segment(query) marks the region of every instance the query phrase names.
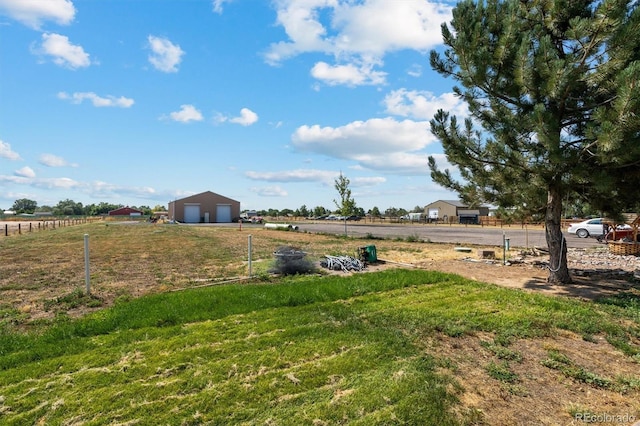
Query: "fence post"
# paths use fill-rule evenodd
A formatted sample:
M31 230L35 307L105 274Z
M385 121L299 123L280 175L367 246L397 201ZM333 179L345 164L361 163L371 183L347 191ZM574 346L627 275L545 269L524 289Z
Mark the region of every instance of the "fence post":
M248 274L251 279L252 275L252 235L249 235L248 238L248 266L249 272Z
M85 276L86 294L89 295L90 293L90 274L89 251L89 236L88 234L84 234L84 246L85 268Z

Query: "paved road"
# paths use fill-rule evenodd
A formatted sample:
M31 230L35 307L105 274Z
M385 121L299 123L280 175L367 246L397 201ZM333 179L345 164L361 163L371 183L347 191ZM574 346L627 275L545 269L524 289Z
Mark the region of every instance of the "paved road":
M347 222L346 230L348 236L359 237L364 237L368 235L385 238L399 238L416 237L420 240L443 243L451 243L463 245L470 244L480 245L503 246L503 237L509 239L510 247L547 247L544 232L541 228L529 229L524 229L519 226L501 228L487 227L482 227L475 225L462 225L388 224L384 225ZM317 233L321 232L333 234L345 234L345 222L317 222L312 223L296 223L300 231L304 231ZM596 247L601 245L593 238L582 239L565 232L565 236L567 243L567 247L578 248Z

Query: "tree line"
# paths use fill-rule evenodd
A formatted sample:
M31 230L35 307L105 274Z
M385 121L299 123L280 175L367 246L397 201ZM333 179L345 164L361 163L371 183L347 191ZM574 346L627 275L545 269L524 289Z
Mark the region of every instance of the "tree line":
M166 206L158 205L152 208L146 205L136 206L128 206L104 202L83 205L83 203L68 199L60 201L54 206L45 205L39 206L35 200L23 198L16 200L10 208L1 210L9 210L17 214L50 213L55 216L95 216L106 215L110 211L125 207L130 207L142 211L144 215L150 215L156 212L167 211ZM288 216L308 218L319 217L330 214L353 215L363 217L367 215L375 217L398 217L413 212L423 212L423 207L416 205L411 211L403 208L390 207L384 210L374 207L365 211L362 207L355 206L355 201L347 210L337 206L334 210L321 206L311 208L303 205L296 209L276 209L272 208L259 210L255 212L261 216L275 217Z
M123 204L115 204L104 202L88 204L88 205L68 199L60 201L54 206L45 205L39 206L35 200L23 198L15 201L9 210L17 214L50 213L55 216L93 216L106 215L110 211L125 207ZM157 205L153 208L144 205L140 206L127 206L142 211L144 215L150 215L156 211L166 211L165 207L161 205Z

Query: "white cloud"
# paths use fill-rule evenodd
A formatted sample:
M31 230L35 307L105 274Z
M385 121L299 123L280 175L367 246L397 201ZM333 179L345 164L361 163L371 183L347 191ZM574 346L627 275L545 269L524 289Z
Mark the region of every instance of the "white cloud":
M421 51L426 51L442 43L441 24L450 20L452 7L443 3L420 0L389 1L385 0L368 0L361 3L343 2L336 9L333 25L340 30L335 44L339 51L356 52L381 56L388 52L409 49Z
M24 184L26 184L30 183L32 179L24 177L25 176L18 176L14 175L12 176L4 175L0 175L0 183Z
M402 174L423 174L427 171L426 155L418 152L437 139L430 132L428 121L416 121L410 120L398 121L392 118L385 118L353 122L341 127L321 127L317 125L309 126L305 125L298 128L292 136L292 144L297 150L305 152L312 152L325 155L329 157L356 161L363 167L377 170L392 171Z
M160 192L151 187L132 187L113 184L102 181L96 181L88 183L82 183L82 191L97 199L130 197L134 198L153 199L169 199L180 198L187 195L193 195L193 193L189 193L185 195L170 194L167 192L160 193Z
M336 65L329 65L319 62L311 74L331 84L384 84L385 74L372 68L382 65L384 56L389 52L411 49L425 52L442 43L440 27L442 23L450 21L452 7L445 4L422 0L391 1L387 0L367 0L360 2L344 0L282 0L277 3L277 24L283 26L289 40L272 43L265 53L265 61L273 66L302 53L316 52L334 56ZM369 77L359 80L353 76L364 75Z
M394 152L384 156L367 154L359 156L356 159L365 167L370 169L398 174L415 175L425 175L429 173L428 164L428 154L424 153L398 152Z
M82 184L72 179L63 177L59 178L37 178L33 176L20 176L16 175L14 176L0 175L0 182L6 182L14 184L18 184L27 185L38 188L51 189L65 189L78 188L83 186Z
M416 151L421 149L431 142L435 141L429 130L429 122L408 120L398 121L392 118L383 118L364 121L356 121L340 127L321 127L317 125L299 127L292 136L293 146L302 151L309 151L340 158L353 158L365 152L377 155L384 155L399 151Z
M34 29L39 29L44 21L52 21L62 25L67 25L71 23L75 16L75 8L73 4L70 0L0 0L0 13L4 14Z
M423 72L422 66L418 64L414 64L407 70L407 74L413 77L417 78L422 76Z
M431 120L439 109L445 110L459 117L465 117L469 115L466 103L461 100L453 93L446 93L436 96L433 93L424 91L409 91L405 89L401 89L390 92L383 101L386 107L386 112L394 115L419 119Z
M234 0L213 0L213 11L216 13L221 14L223 11L223 6L225 3L229 3Z
M270 172L263 172L247 171L245 174L249 179L276 182L322 182L333 181L338 176L338 172L312 169L297 169L297 170Z
M193 121L202 121L203 117L200 111L192 105L186 104L181 106L180 111L170 113L170 118L175 121L179 122L186 123Z
M249 126L257 122L259 118L257 114L251 110L247 108L242 108L240 112L240 116L235 117L227 116L221 113L216 113L213 119L216 123L230 122L244 126Z
M88 67L91 63L89 55L84 50L81 46L72 44L66 36L53 33L44 33L42 36L42 43L39 48L34 49L34 53L44 55L51 56L54 63L57 65L74 70L83 67Z
M386 178L382 177L355 177L350 179L350 185L355 188L358 187L367 187L376 186L382 184L386 182Z
M39 188L52 189L70 189L80 187L83 185L75 180L68 178L62 177L60 178L46 178L34 180L32 185Z
M11 145L0 140L0 157L3 158L15 161L15 160L19 160L21 159L20 155L16 152L12 150Z
M431 154L435 161L437 166L440 170L444 170L448 169L450 170L452 174L459 174L459 171L457 167L449 162L447 157L444 153L440 153L438 154Z
M34 178L36 175L34 171L34 170L27 166L24 167L15 171L14 174L17 176L28 178Z
M311 70L311 75L315 78L324 82L329 85L345 85L349 86L370 85L379 85L384 83L386 78L386 73L379 71L374 71L371 64L360 66L355 64L335 65L333 66L324 62L317 62Z
M283 189L278 186L271 186L267 187L255 187L249 188L250 191L255 193L261 196L270 197L285 197L288 195L287 191Z
M27 166L15 172L13 176L4 175L0 175L0 183L7 183L27 186L40 189L53 190L77 190L90 196L97 199L129 197L147 199L162 200L180 198L194 193L179 191L172 193L165 191L157 191L151 187L134 187L118 185L100 181L88 182L81 182L66 177L44 178L37 178L32 170ZM36 198L32 195L27 196L13 196L8 199L29 198Z
M148 38L149 47L152 52L148 57L149 62L159 71L170 73L177 72L178 70L177 66L181 63L182 57L185 53L180 47L179 45L174 44L166 38L149 35Z
M39 158L38 162L43 165L50 167L77 167L78 165L74 163L70 163L63 158L52 154L42 154Z
M238 117L230 118L229 121L233 123L239 124L243 126L248 126L253 124L258 121L258 115L254 112L247 108L242 108L240 112L240 116Z
M72 94L69 94L65 92L59 92L57 95L59 99L68 100L76 104L80 104L85 100L89 100L96 107L112 107L129 108L134 104L134 100L123 96L119 97L108 95L106 97L102 97L92 92L76 92Z

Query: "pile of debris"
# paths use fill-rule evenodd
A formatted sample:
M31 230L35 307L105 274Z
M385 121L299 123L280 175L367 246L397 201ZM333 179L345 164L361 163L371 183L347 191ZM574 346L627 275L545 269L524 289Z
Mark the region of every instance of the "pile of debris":
M321 266L328 269L337 271L341 270L345 272L354 271L362 271L366 268L366 264L359 259L349 256L337 256L325 255L325 259L320 262Z

